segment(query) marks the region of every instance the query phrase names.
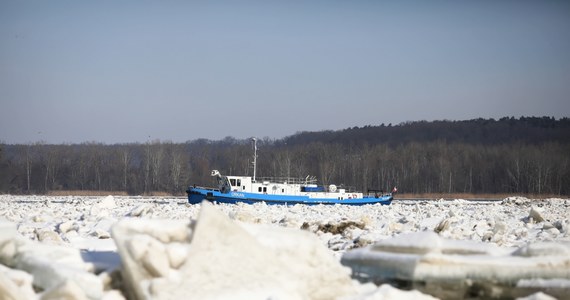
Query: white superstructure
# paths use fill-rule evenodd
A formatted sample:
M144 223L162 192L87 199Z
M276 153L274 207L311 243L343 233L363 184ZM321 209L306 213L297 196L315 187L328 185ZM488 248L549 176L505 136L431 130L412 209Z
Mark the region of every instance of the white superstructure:
M250 193L273 195L307 196L310 198L322 198L343 200L348 199L362 198L364 193L356 192L348 192L343 188L337 189L336 185L331 185L327 188L316 185L316 179L313 177L308 177L304 179L292 178L262 178L254 181L250 176L223 176L215 169L211 174L217 178L219 190L223 192L226 191Z

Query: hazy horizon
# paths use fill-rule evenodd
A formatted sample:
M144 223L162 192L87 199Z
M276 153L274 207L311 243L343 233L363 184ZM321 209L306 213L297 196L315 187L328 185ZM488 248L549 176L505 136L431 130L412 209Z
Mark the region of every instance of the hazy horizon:
M394 127L405 126L410 123L427 122L456 122L471 121L481 119L481 118L473 118L475 119L463 120L452 120L448 119L434 120L422 120L406 121L395 124L390 123L368 124L361 126L349 126L344 128L332 129L310 130L301 130L281 137L259 136L236 137L232 136L227 136L213 139L205 137L199 137L181 141L174 141L166 139L154 138L148 136L146 140L136 141L128 141L108 142L91 140L93 141L65 142L50 142L43 140L24 142L26 143L7 143L1 140L0 139L0 144L15 145L35 144L46 145L69 145L90 144L119 145L134 144L157 143L189 143L204 140L212 142L223 142L228 139L232 139L238 141L238 142L249 141L253 138L260 140L268 139L274 141L282 141L286 138L305 133L315 133L332 131L339 132L356 128L364 128L369 126L376 127L382 126L389 127ZM568 117L556 118L549 116L522 116L518 117L510 116L505 116L500 118L483 118L485 120L492 120L499 121L504 118L514 118L518 120L522 118L553 118L557 121L564 119L569 119Z
M53 1L0 1L0 142L12 144L43 141L51 144L93 142L112 144L157 140L179 142L199 139L220 140L226 137L241 139L253 136L278 139L303 131L337 130L356 126L396 124L409 121L460 120L529 116L570 117L570 1L488 1L482 2L432 1L387 2L383 1L317 1L173 2L131 1L71 2Z

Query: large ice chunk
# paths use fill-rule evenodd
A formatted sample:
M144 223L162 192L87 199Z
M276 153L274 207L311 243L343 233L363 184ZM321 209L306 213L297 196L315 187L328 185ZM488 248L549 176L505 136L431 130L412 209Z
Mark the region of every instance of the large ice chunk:
M332 299L344 296L355 295L358 291L358 286L350 277L350 270L340 265L318 239L308 232L290 229L241 224L231 220L209 203L203 203L199 217L191 227L188 222L180 221L125 219L113 227L112 233L123 262L125 279L131 297L138 299L292 299Z
M516 283L523 280L536 279L570 279L570 245L561 243L541 243L524 247L513 252L511 249L501 248L488 244L470 241L446 240L431 232L419 232L421 233L403 234L391 239L381 241L374 245L344 253L341 262L345 265L351 267L355 276L377 282L408 282L413 287L425 292L442 298L453 297L461 298L476 295L487 297L508 297L519 296L520 289L516 289ZM568 285L549 289L555 296L570 295L570 290ZM541 287L533 288L526 287L526 293L537 292Z

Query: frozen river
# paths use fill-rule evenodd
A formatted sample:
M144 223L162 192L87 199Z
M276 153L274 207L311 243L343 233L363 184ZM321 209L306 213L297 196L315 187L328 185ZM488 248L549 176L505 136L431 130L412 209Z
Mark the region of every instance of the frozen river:
M551 242L567 246L570 242L570 199L533 200L519 197L513 197L497 201L437 200L396 200L390 205L345 206L341 205L327 206L281 206L260 204L250 205L233 205L219 204L212 206L232 222L246 227L257 226L264 228L269 232L285 228L310 234L337 261L348 252L411 233L436 232L439 238L456 241L470 241L505 249L517 249L530 243ZM91 253L118 252L112 228L121 220L134 220L139 223L168 220L185 224L199 223L201 206L187 204L185 198L121 197L98 197L70 196L64 197L0 195L0 217L5 228L14 228L17 234L3 239L18 239L20 244L33 243L68 248ZM126 296L107 283L100 295L111 299ZM3 264L18 270L17 264L4 257ZM42 294L42 288L34 287L35 296ZM356 299L365 299L356 297L363 292L354 292ZM258 235L257 239L262 240L268 238ZM24 268L29 274L35 272Z

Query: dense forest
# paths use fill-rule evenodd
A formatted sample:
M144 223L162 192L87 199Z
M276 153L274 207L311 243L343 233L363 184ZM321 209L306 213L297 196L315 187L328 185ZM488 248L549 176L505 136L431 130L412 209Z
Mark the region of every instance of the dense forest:
M337 131L302 132L277 140L266 138L258 140L257 176L297 177L316 176L322 184L335 184L358 190L398 187L402 193L504 193L570 195L570 118L557 119L548 117L520 117L522 118L480 119L461 121L423 121L373 126L355 127ZM135 195L162 192L182 195L189 184L211 185L210 171L215 168L228 175L252 175L252 145L250 139L240 140L228 137L218 141L202 139L179 143L155 140L144 143L111 145L96 143L53 145L39 142L19 145L0 144L0 193L23 194L40 194L55 191L100 191L119 192Z

